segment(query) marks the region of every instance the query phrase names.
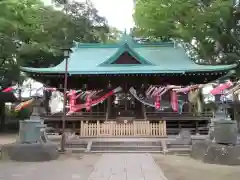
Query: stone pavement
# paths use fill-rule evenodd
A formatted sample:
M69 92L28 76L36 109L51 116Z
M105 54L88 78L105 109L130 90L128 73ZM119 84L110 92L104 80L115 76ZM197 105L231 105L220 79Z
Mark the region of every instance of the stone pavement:
M91 174L88 180L167 180L162 171L154 161L153 157L149 154L121 154L115 153L117 154L106 154L102 155L102 156L96 165L94 170Z
M87 180L89 176L94 170L94 166L99 159L100 155L90 154L92 155L82 155L76 154L78 155L72 155L69 157L60 157L60 159L55 161L44 162L32 163L34 162L29 163L11 162L5 162L0 160L0 180Z
M92 154L72 155L68 157L61 157L59 160L47 162L31 163L9 162L0 161L0 180L54 180L52 179L61 180L127 180L167 180L164 176L161 170L155 163L151 155L149 154L129 154L120 154L116 153L114 154Z

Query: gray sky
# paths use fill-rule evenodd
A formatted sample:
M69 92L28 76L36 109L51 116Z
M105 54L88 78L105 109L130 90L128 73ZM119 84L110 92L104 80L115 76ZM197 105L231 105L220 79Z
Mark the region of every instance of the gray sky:
M132 17L133 9L133 0L91 0L96 8L99 10L99 14L102 16L106 17L110 25L115 27L121 30L123 30L126 28L128 31L132 26L133 28L133 21ZM42 0L46 3L50 4L51 0ZM84 0L75 0L81 2L86 1Z

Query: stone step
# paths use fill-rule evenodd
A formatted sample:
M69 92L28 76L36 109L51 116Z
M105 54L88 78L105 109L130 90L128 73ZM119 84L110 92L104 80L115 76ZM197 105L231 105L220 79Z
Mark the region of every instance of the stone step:
M191 148L172 148L168 149L167 155L168 154L172 154L185 155L189 155L189 154L191 150Z
M86 151L86 148L66 148L67 151L73 153L82 153Z
M161 141L140 141L134 140L132 141L97 141L95 142L93 141L90 151L93 152L99 151L102 152L119 152L117 151L124 152L140 152L138 151L145 152L158 152L162 151Z
M123 150L113 150L115 151L111 150L92 150L91 153L163 153L163 151L159 150L161 151L157 151L153 150L155 151L147 150L139 150L137 151L133 150L135 151L127 150L129 151Z
M95 145L93 142L92 147L140 147L138 148L145 147L162 147L159 145L138 145L136 146L135 144L121 145Z
M69 148L87 148L87 144L82 144L78 143L80 144L66 144L66 147Z
M133 146L123 147L93 147L95 146L91 147L91 151L94 150L137 150L135 151L142 150L158 150L156 151L161 150L163 149L160 147L137 147Z
M93 145L96 146L125 146L129 145L140 146L160 146L161 144L161 142L160 141L156 142L144 141L118 141L118 142L116 141L112 142L114 141L110 142L110 141L108 142L93 142Z
M167 148L191 148L191 145L177 144L167 144Z

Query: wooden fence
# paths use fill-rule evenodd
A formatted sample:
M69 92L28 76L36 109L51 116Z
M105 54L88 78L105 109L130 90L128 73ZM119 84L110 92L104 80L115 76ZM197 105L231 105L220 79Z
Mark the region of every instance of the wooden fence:
M164 121L160 121L155 123L151 123L148 121L134 121L131 123L119 123L112 121L108 121L104 123L100 123L98 120L96 123L81 122L81 126L80 133L81 137L107 137L105 136L114 137L129 137L133 136L152 137L164 137L167 135L166 132L166 122Z

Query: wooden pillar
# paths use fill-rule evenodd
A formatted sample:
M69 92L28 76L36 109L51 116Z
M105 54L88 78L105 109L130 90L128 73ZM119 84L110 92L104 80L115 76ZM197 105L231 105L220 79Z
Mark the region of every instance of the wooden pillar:
M87 90L87 84L83 84L82 89L82 90L86 92ZM83 114L87 115L86 114L87 110L86 109L84 110L83 108L83 112L82 110ZM86 97L87 99L87 95L86 93Z
M145 120L147 120L146 108L144 104L142 102L142 108L144 119Z
M110 96L109 98L108 96L107 103L106 118L106 122L109 118L110 115L111 117L112 111L112 96ZM111 82L109 82L108 85L108 86L109 91L112 87Z
M141 116L143 116L144 120L147 120L146 106L142 103L135 99L137 102L137 103L141 103L141 112L142 110ZM143 97L146 97L146 93L145 95L146 89L146 83L147 85L146 81L145 83L141 85L140 91L140 95Z
M108 121L109 117L111 114L111 109L112 105L111 107L111 101L112 97L110 97L107 99L107 103L106 116L106 121Z
M124 110L127 111L128 110L128 106L127 93L124 93L125 98L124 99Z

